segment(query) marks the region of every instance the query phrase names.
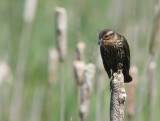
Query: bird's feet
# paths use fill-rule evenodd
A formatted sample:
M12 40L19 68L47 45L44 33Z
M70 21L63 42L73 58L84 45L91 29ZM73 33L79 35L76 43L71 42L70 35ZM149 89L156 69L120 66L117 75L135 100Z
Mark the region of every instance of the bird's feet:
M123 64L121 63L119 63L117 67L118 69L118 73L120 73L120 71L123 71Z

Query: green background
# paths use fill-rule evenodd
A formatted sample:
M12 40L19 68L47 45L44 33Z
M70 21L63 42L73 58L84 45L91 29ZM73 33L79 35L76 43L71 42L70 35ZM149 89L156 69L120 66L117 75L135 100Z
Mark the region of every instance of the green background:
M34 97L39 91L42 92L42 102L40 106L40 110L39 121L60 121L60 79L64 78L65 84L65 120L70 121L71 117L73 121L76 121L78 116L77 107L77 84L76 86L73 70L73 62L75 59L75 50L78 39L86 43L85 55L85 63L89 62L96 63L97 55L99 47L97 43L98 41L98 35L101 29L109 28L123 35L127 38L131 51L131 65L136 65L138 69L138 78L136 94L135 116L135 120L146 121L148 118L149 109L148 90L147 84L148 78L147 70L150 58L149 49L155 14L155 7L157 3L157 0L152 0L148 1L144 0L92 0L38 0L37 4L37 8L34 21L32 22L31 33L26 41L28 41L27 54L23 55L26 59L26 64L24 80L24 85L22 95L22 102L20 114L20 121L28 121L30 118ZM10 114L10 108L13 96L15 86L19 89L16 78L16 67L17 65L20 41L22 36L22 31L26 26L30 26L24 22L23 16L25 0L0 0L0 60L6 60L10 68L12 78L5 78L10 81L3 81L0 85L0 121L5 121L9 120ZM48 53L50 48L55 47L55 9L58 5L66 9L68 18L67 39L67 43L68 51L67 56L63 65L64 73L62 73L60 68L57 73L56 79L53 84L48 83ZM109 80L104 70L103 73L103 83L101 107L102 109L102 117L103 121L109 120L109 105L110 101ZM158 68L160 65L159 44L157 44L156 56L155 56L157 65L156 76L156 99L153 117L155 121L159 120L160 108L159 110L160 96L160 92L158 88L160 76L159 75L160 69ZM93 121L96 117L96 95L97 81L95 77L93 84L93 92L92 92L90 109L87 121Z

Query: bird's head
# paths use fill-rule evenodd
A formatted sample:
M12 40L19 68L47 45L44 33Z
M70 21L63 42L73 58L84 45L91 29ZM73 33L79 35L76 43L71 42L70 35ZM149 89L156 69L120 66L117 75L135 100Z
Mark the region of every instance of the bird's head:
M111 30L105 29L106 30L102 30L99 34L99 40L98 44L102 46L110 45L115 43L118 37L116 33L115 32Z

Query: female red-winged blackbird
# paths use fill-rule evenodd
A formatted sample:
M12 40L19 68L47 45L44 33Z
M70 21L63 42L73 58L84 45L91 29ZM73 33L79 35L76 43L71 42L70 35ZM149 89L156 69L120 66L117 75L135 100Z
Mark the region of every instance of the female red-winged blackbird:
M119 71L117 70L122 70L122 72L124 76L124 82L127 83L132 81L132 77L129 75L130 63L130 51L128 43L125 37L119 34L118 34L111 30L105 29L106 30L102 30L99 35L99 40L98 44L100 45L100 49L103 62L104 67L107 73L109 78L111 78L111 76L113 73Z

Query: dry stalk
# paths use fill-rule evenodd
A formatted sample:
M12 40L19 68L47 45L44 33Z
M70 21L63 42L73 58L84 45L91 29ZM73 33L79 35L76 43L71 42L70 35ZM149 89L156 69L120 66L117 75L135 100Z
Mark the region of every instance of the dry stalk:
M149 64L148 72L148 76L149 82L148 81L149 95L149 108L148 121L153 121L154 107L155 102L156 98L156 81L155 77L156 73L156 63L154 58L152 58Z
M35 90L33 99L31 108L29 121L40 121L41 117L41 113L43 108L41 107L43 107L43 103L45 98L45 89L43 88L37 87Z
M60 121L64 121L65 115L65 85L64 76L63 78L64 75L64 66L63 64L65 63L63 63L67 53L67 14L65 9L60 7L56 7L55 10L55 20L56 24L55 22L56 29L55 27L56 31L56 41L57 47L56 45L59 55L59 61L61 62L60 67L60 73L61 75L58 77L60 77L60 93L61 91L60 98L60 102L61 100L60 107ZM63 75L63 76L61 76L62 74Z
M24 18L24 24L23 26L21 35L19 48L17 61L15 75L16 80L14 84L14 86L12 98L10 109L10 112L9 121L20 121L21 115L21 108L23 92L24 83L25 79L25 75L27 62L29 44L32 31L32 24L35 16L37 3L37 0L25 0L24 13L23 12Z
M56 40L57 48L59 53L59 57L60 61L64 61L65 57L67 53L67 16L66 11L65 9L60 7L56 7L55 9L55 13L56 25L55 24L56 28Z
M90 98L92 90L92 85L95 74L95 65L90 63L88 65L87 63L84 73L83 78L84 80L80 87L80 98L79 113L79 117L80 121L85 121L87 117L89 110L90 102Z
M84 59L84 52L85 44L83 42L79 42L77 45L76 50L76 59L73 64L73 67L76 81L77 85L78 99L77 98L78 102L78 108L80 104L80 90L81 84L82 84L84 80L84 75L83 77L86 65L83 59Z
M156 54L158 42L159 42L160 27L160 1L157 5L156 3L155 10L155 17L153 23L154 21L153 26L153 28L151 37L150 50L149 50L151 55L155 56L154 55Z
M48 71L49 76L48 74L49 77L48 78L49 83L52 83L50 84L54 83L54 82L56 78L58 67L58 63L59 65L58 60L58 53L56 49L54 48L53 48L49 50L49 60L48 64L49 62Z
M97 63L96 62L97 67L96 80L97 80L96 85L96 89L97 87L96 91L97 95L95 96L97 97L96 100L96 121L101 121L102 119L102 108L101 101L102 95L103 85L102 87L103 83L103 76L104 72L103 74L104 69L101 56L99 52L98 54Z
M128 120L132 120L134 116L135 112L135 102L136 90L137 78L138 70L136 66L132 66L130 69L130 75L131 75L133 80L131 80L133 81L129 83L127 87L127 96L128 94L127 99L127 106L126 111L127 109L127 114Z
M156 3L155 10L156 10L155 13L155 18L153 22L154 22L153 25L153 29L151 37L150 50L151 57L148 69L148 76L149 80L148 84L149 90L149 106L148 119L149 121L153 121L153 116L154 112L153 111L155 110L153 110L155 102L156 94L156 78L155 80L156 74L156 65L155 58L157 51L157 46L159 41L160 27L160 1L157 5Z
M126 99L126 94L124 86L124 77L122 71L120 71L118 72L113 74L113 78L111 80L111 95L110 110L110 121L123 121L124 117L124 103Z

